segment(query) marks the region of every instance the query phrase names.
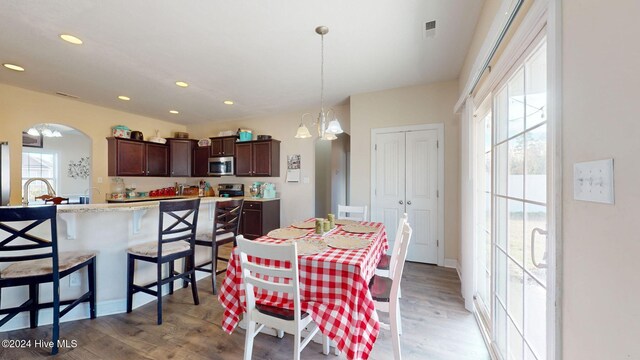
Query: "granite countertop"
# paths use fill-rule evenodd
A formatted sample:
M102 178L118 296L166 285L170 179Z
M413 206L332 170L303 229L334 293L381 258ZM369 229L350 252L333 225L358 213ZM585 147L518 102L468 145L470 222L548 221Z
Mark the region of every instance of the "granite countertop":
M248 197L244 197L244 200L247 201L265 202L270 201L280 200L280 198L260 198Z
M107 203L86 204L72 205L66 205L62 204L57 206L57 213L90 213L105 212L126 211L143 210L145 209L158 208L160 200L172 200L170 199L157 199L159 200L131 202ZM228 198L214 197L201 197L201 204L206 204L227 199ZM190 197L174 197L175 200L187 198Z
M161 200L173 200L193 198L198 197L178 196L172 197L163 197L139 199L128 199L129 201L122 201L107 203L85 204L61 204L57 206L57 213L93 213L106 212L129 211L149 209L158 207ZM246 201L252 201L263 202L281 200L278 198L272 198L268 199L248 197L200 197L202 204L207 204L219 201L242 198Z

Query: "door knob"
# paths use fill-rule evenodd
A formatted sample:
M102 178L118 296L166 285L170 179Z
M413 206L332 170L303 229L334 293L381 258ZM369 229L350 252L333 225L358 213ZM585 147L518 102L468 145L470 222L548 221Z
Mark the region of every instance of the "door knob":
M403 202L402 199L401 201L400 199L399 204L401 204L402 206Z
M411 201L407 201L407 205L411 205L412 204Z

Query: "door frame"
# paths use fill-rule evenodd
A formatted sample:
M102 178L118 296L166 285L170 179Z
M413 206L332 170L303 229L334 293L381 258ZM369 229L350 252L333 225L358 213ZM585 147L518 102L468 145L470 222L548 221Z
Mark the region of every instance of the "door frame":
M563 325L562 302L562 274L563 263L562 244L562 203L563 193L562 189L563 177L562 146L562 2L558 0L535 0L500 57L496 62L484 83L476 91L472 98L484 99L496 87L498 82L509 72L514 62L523 55L532 42L544 31L547 39L547 102L549 118L554 120L547 122L547 131L551 133L547 140L547 159L548 163L547 174L548 267L547 288L547 359L562 360Z
M438 143L437 152L438 161L437 165L438 171L437 190L439 194L437 203L438 209L437 214L438 222L437 220L438 230L437 234L438 252L438 258L437 265L457 268L457 263L445 264L445 248L444 225L444 199L445 195L444 180L444 148L445 144L444 137L444 123L433 123L431 124L422 124L371 129L371 146L370 150L371 158L371 165L370 182L371 186L370 193L370 202L371 206L370 213L373 213L375 190L376 158L375 139L378 134L401 132L407 132L427 130L436 130ZM442 245L439 244L442 239Z

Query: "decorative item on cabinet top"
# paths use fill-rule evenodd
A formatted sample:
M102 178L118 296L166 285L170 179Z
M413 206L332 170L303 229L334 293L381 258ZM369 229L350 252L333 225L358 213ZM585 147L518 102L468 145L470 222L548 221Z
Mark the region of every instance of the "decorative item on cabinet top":
M131 130L127 127L123 125L119 125L112 127L112 135L113 137L124 138L130 138L131 134Z
M211 139L207 138L203 138L198 141L198 147L206 147L211 145Z
M184 139L188 139L189 137L189 133L185 132L175 132L175 138Z
M140 140L140 141L144 140L144 136L142 132L140 131L131 131L130 138L134 140Z
M148 141L161 144L165 144L167 140L166 139L159 136L159 130L156 129L155 132L155 136L149 138Z

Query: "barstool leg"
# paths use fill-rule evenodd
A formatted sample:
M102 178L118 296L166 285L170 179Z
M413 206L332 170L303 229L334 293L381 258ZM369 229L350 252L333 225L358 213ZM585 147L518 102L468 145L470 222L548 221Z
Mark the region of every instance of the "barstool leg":
M185 257L183 263L183 267L182 272L185 273L193 266L190 264L190 257ZM184 277L182 278L183 284L183 288L187 288L189 282L186 277ZM195 265L195 264L193 265L194 267Z
M216 242L214 238L212 245L212 261L211 265L212 273L212 284L213 294L215 295L217 294L216 287L217 267L218 247Z
M199 305L199 299L197 289L196 279L195 264L195 254L192 253L189 257L190 259L191 268L188 270L192 273L190 273L190 279L192 291L193 300L195 305Z
M157 324L160 325L162 324L162 263L158 262L157 265Z
M172 277L174 274L174 262L172 259L169 263L169 277ZM169 283L169 294L173 294L174 290L174 283L175 282L171 281Z
M60 310L59 285L59 279L56 274L54 274L53 285L53 321L52 338L53 344L51 354L55 355L58 353L59 327Z
M89 301L90 309L90 318L94 320L97 316L96 307L96 258L94 257L89 264L88 269L88 276L89 290L91 293Z
M127 262L128 262L127 269L127 313L131 313L132 311L133 290L134 274L134 267L135 261L129 253L127 256L128 257Z
M30 328L36 328L38 325L38 312L39 312L37 308L39 300L39 283L29 284L29 297L32 301L32 307L30 311Z

